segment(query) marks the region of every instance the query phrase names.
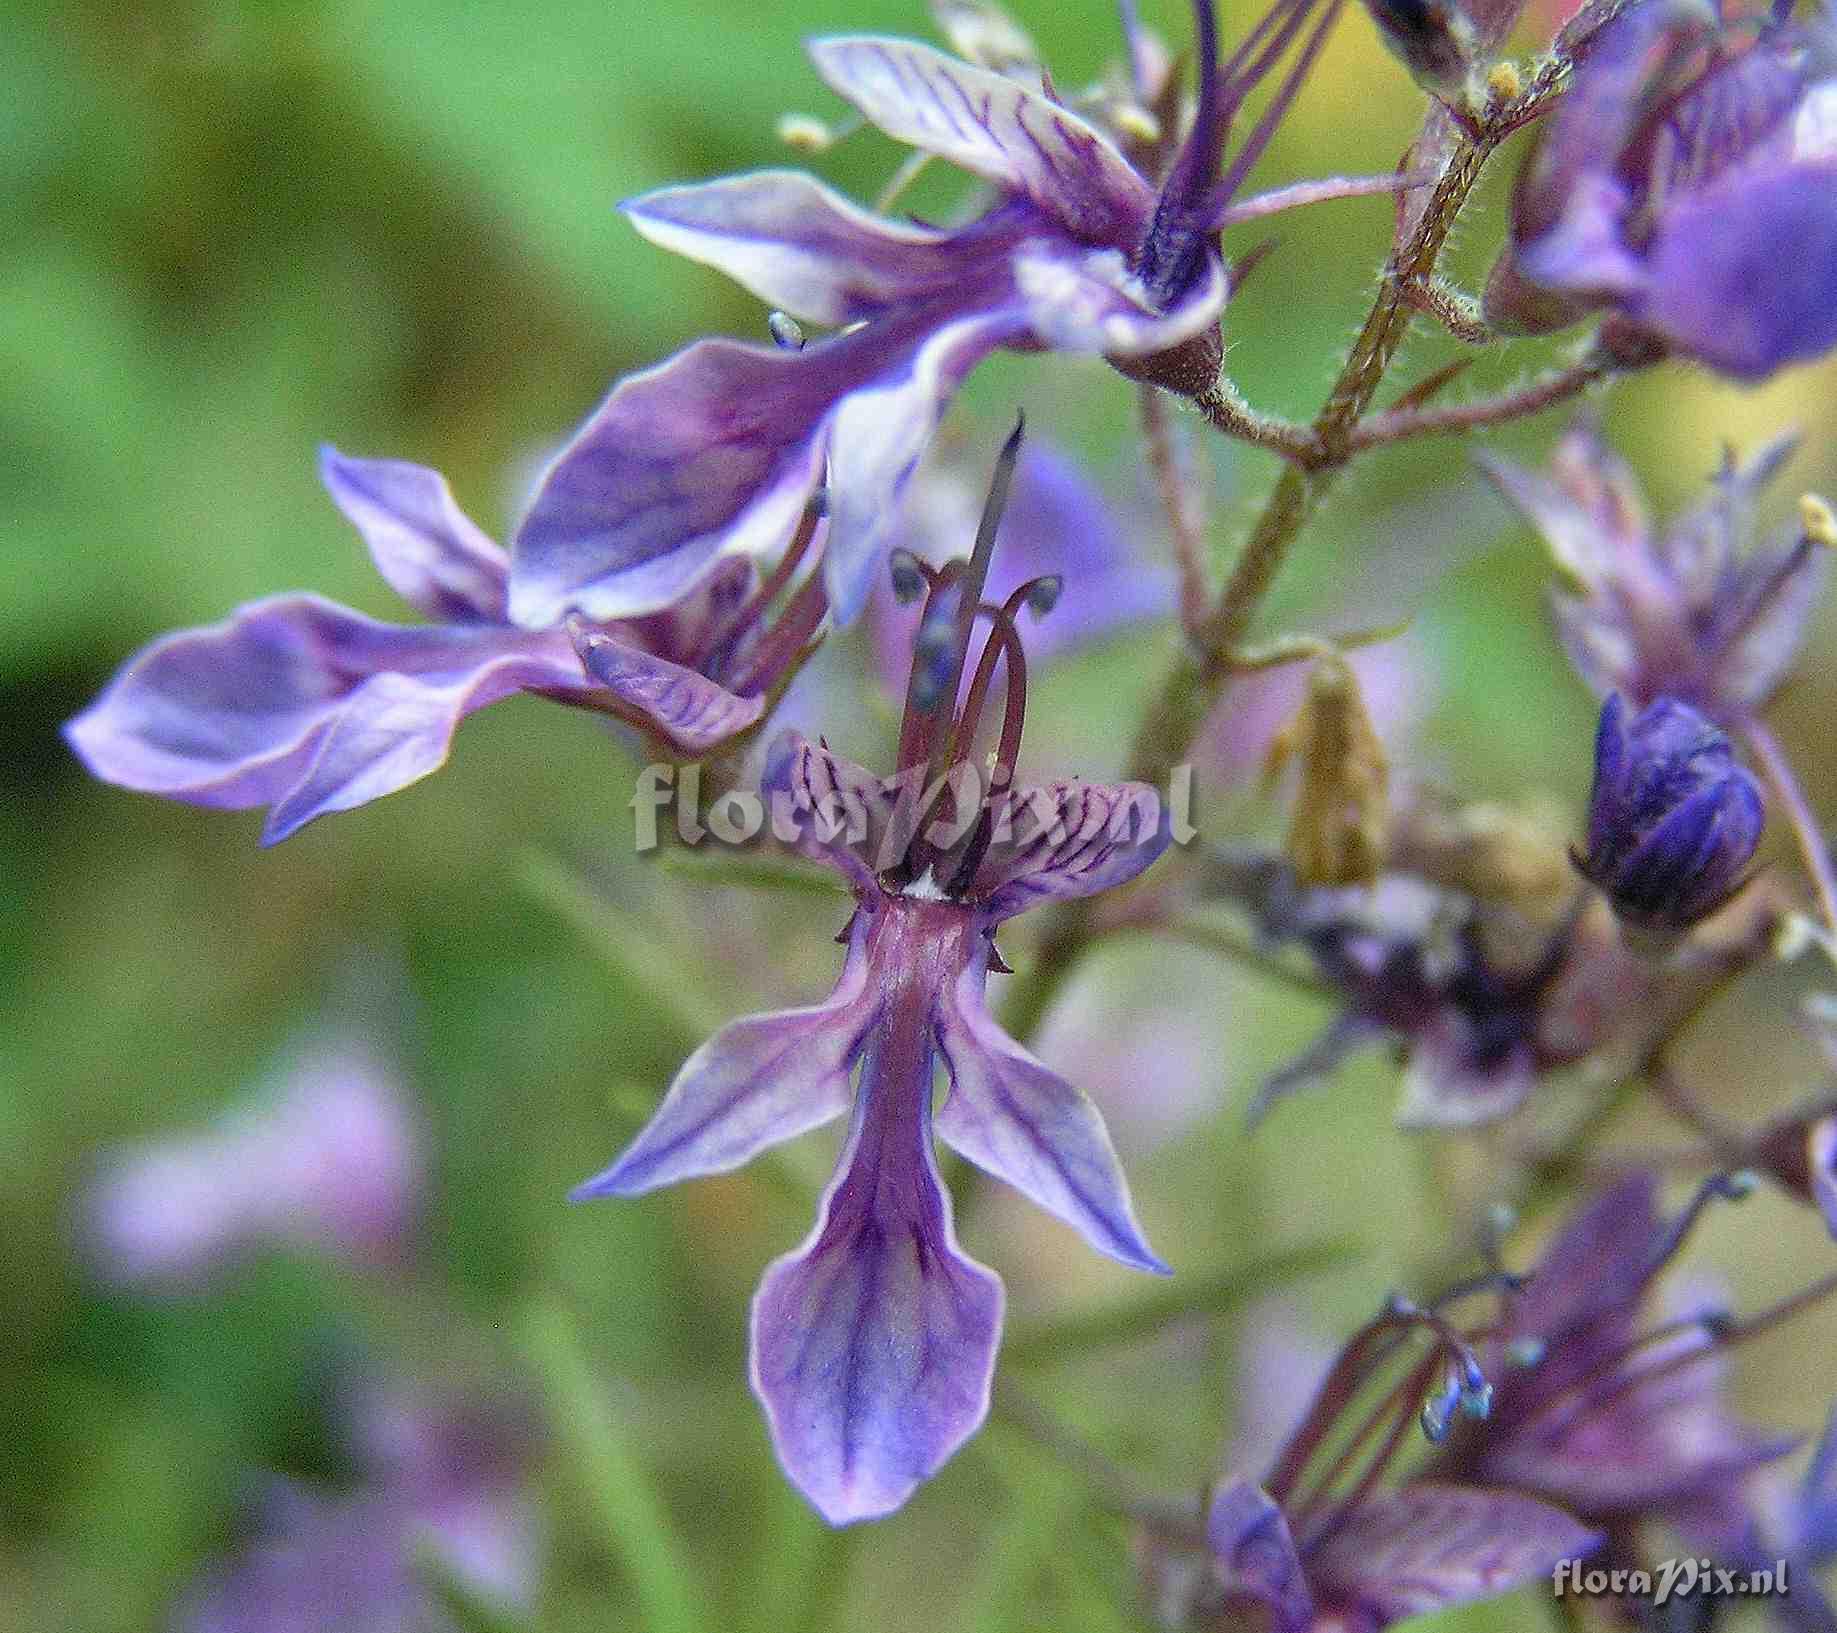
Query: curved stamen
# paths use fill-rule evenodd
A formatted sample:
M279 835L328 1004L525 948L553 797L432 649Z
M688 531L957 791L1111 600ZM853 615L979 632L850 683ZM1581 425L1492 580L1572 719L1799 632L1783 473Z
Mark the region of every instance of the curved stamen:
M896 767L900 773L929 762L934 736L949 714L942 706L947 695L954 704L959 665L953 662L957 609L965 563L953 561L926 575L927 593L914 641L913 660L902 717Z
M773 689L813 638L828 612L829 602L821 571L813 571L792 595L778 621L767 632L729 688L741 697L760 695Z
M755 593L722 624L710 641L708 650L716 655L709 665L710 676L718 676L719 669L731 658L733 649L745 633L757 623L789 583L812 543L818 526L828 512L826 489L818 487L806 504L796 529L780 560Z

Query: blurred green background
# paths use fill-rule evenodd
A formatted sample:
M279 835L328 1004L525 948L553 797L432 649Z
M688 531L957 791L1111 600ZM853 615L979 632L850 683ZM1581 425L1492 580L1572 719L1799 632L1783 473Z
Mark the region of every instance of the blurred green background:
M274 590L307 587L385 617L397 609L314 477L317 443L437 465L481 524L501 532L532 467L618 376L709 330L763 337L763 313L720 277L643 244L609 206L649 186L775 162L781 112L839 113L799 52L806 33L871 28L930 34L918 0L641 7L625 1L70 4L7 11L0 106L0 687L0 869L0 1399L0 1627L101 1633L154 1627L199 1566L235 1542L238 1482L253 1468L314 1473L316 1357L354 1343L394 1368L501 1367L547 1399L553 1431L536 1479L549 1522L539 1627L683 1626L1136 1627L1122 1528L1086 1509L1075 1481L1007 1427L993 1424L897 1517L832 1536L779 1480L744 1379L744 1307L764 1262L802 1237L832 1145L818 1135L780 1172L749 1172L633 1202L567 1207L565 1190L611 1158L694 1040L670 1010L716 1019L826 990L843 909L678 879L631 853L630 760L589 718L519 698L470 721L438 777L262 852L257 814L198 811L91 783L56 734L143 640ZM1344 1236L1360 1257L1295 1291L1306 1321L1332 1335L1453 1243L1456 1226L1424 1201L1428 1149L1390 1128L1394 1069L1374 1058L1244 1136L1243 1097L1322 1020L1322 1010L1201 954L1135 945L1103 949L1065 1002L1144 1013L1178 993L1176 1066L1087 1082L1118 1128L1149 1235L1178 1269L1204 1278L1288 1244ZM160 1300L97 1287L73 1253L73 1207L100 1148L198 1123L260 1077L306 1026L352 1024L399 1065L428 1131L434 1184L414 1291L397 1296L304 1255L268 1254L198 1293ZM1385 455L1347 481L1299 552L1267 626L1358 627L1410 616L1433 704L1410 752L1470 794L1580 806L1593 710L1548 636L1541 554L1446 442ZM1381 198L1286 217L1277 254L1230 311L1231 365L1253 402L1309 414L1352 334L1389 237ZM1039 1394L1144 1475L1189 1489L1230 1424L1231 1319L1023 1371ZM1727 436L1747 446L1791 423L1808 437L1767 515L1837 478L1830 365L1743 393L1667 369L1621 390L1608 418L1664 509L1695 493ZM1353 14L1259 172L1268 179L1390 168L1420 115L1420 97ZM992 449L1017 402L1126 500L1138 491L1131 388L1100 365L1002 358L977 373L952 425ZM1169 645L1154 631L1049 671L1029 723L1056 762L1111 768ZM1005 1274L1017 1326L1135 1291L1055 1225L986 1194L964 1220L965 1245ZM1787 1025L1793 982L1760 978L1714 1015L1696 1055L1730 1111L1758 1110L1815 1074ZM1831 1252L1815 1223L1764 1196L1707 1233L1744 1306L1790 1287ZM1821 1315L1744 1359L1739 1390L1772 1421L1811 1426L1827 1405L1832 1321ZM1777 718L1822 809L1837 806L1829 616ZM1113 13L1095 0L1020 5L1063 84L1082 85L1116 52ZM587 1472L592 1434L557 1388L554 1332L592 1376L632 1491L611 1509ZM1206 443L1219 559L1272 473L1262 460ZM837 184L871 197L898 154L869 133L814 161ZM1507 158L1454 256L1471 287L1493 253ZM666 1526L690 1588L646 1591L631 1567ZM556 905L556 868L615 904L585 926ZM1482 358L1474 386L1505 384L1546 351ZM885 738L854 708L836 746L872 758ZM1413 340L1402 378L1446 359L1452 342ZM1549 420L1495 441L1534 456L1555 429ZM1149 16L1183 44L1181 8L1160 4ZM1279 813L1239 801L1232 818L1270 828ZM829 659L845 678L861 654L852 633ZM1524 1603L1465 1618L1521 1626Z

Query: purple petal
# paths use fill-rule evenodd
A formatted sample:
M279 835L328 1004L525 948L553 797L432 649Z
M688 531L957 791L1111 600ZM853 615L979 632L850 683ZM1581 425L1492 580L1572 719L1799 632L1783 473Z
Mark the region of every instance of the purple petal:
M753 1304L751 1377L787 1475L833 1525L876 1517L898 1508L979 1426L987 1411L1003 1305L1000 1279L960 1252L930 1146L930 1105L934 1059L922 993L909 989L889 999L890 1014L869 1048L849 1135L810 1237L768 1269Z
M947 291L961 276L961 255L949 233L874 216L806 173L776 170L749 173L698 185L666 188L634 199L621 206L642 235L665 248L725 272L766 303L807 321L839 325L870 318L895 304Z
M1367 1496L1320 1547L1307 1549L1310 1578L1323 1601L1348 1604L1376 1617L1380 1626L1404 1618L1499 1595L1541 1580L1547 1583L1558 1562L1584 1556L1600 1545L1602 1537L1555 1507L1514 1493L1421 1482Z
M936 1115L937 1134L950 1146L979 1167L1014 1186L1030 1200L1078 1229L1097 1250L1133 1268L1166 1274L1170 1271L1148 1246L1133 1215L1126 1182L1101 1117L1085 1095L1049 1069L1000 1029L986 1010L983 994L987 966L975 963L960 976L951 999L939 1008L939 1041L952 1089Z
M1154 202L1152 190L1099 131L1068 110L1002 75L961 63L926 45L891 37L849 36L814 40L808 48L819 73L829 85L893 138L928 151L1030 200L1081 238L1133 250L1147 224Z
M91 707L66 725L66 737L91 771L108 782L205 805L234 808L274 804L263 842L275 843L317 815L358 805L407 785L443 763L460 718L518 689L582 690L587 680L561 632L531 633L490 628L396 626L379 623L316 596L281 596L247 606L223 624L169 635L137 654Z
M643 723L663 735L681 752L695 758L706 754L757 722L765 709L764 697L739 697L697 671L653 655L636 646L575 624L575 647L585 668Z
M1756 177L1752 167L1730 171L1707 187L1681 194L1663 211L1648 257L1648 280L1631 313L1713 368L1742 380L1759 381L1784 364L1816 358L1837 344L1837 168L1806 165Z
M850 1075L878 1013L879 993L867 997L867 921L857 918L838 985L822 1005L733 1021L700 1047L681 1068L655 1115L612 1166L572 1191L571 1200L637 1195L687 1178L735 1170L760 1151L815 1128L841 1114L848 1106Z
M1824 1117L1813 1125L1807 1135L1807 1149L1813 1197L1833 1237L1837 1237L1837 1117Z
M876 874L899 859L897 854L880 857L889 848L887 836L897 831L898 809L895 793L877 775L788 729L772 740L761 779L761 793L769 804L774 836L793 844L800 853L838 869L858 892L879 896Z
M836 399L869 375L881 357L871 330L790 353L717 339L698 342L656 368L622 379L546 472L512 546L510 609L515 621L536 628L555 624L572 608L602 623L654 611L677 602L712 570L720 556L764 553L787 539L822 471L824 425Z
M382 576L406 601L432 618L455 622L504 620L509 564L505 552L462 513L440 473L403 461L354 459L325 444L320 451L321 478L334 501L364 539Z
M830 529L823 567L833 614L839 625L852 622L866 601L899 530L902 494L944 411L966 374L998 345L1019 335L1026 325L1017 308L1008 304L946 322L944 315L931 333L920 329L918 345L896 349L891 333L883 347L886 365L873 380L843 396L833 416L830 455Z
M1213 1493L1206 1515L1206 1540L1227 1593L1252 1597L1269 1608L1279 1633L1301 1633L1313 1624L1316 1609L1288 1523L1277 1503L1246 1477L1234 1477L1221 1482Z
M1045 901L1085 897L1125 884L1151 865L1171 843L1171 816L1153 789L1142 783L1102 785L1072 781L1017 791L1006 813L1007 833L998 822L996 837L977 876L976 889L989 922L994 924Z

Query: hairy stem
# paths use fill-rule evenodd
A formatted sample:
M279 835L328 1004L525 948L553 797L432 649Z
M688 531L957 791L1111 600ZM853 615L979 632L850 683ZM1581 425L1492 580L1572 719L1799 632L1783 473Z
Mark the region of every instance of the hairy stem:
M1765 771L1793 829L1816 894L1819 909L1825 928L1837 934L1837 877L1826 840L1781 743L1759 718L1748 718L1743 724L1743 735Z
M1614 373L1611 363L1593 354L1565 368L1551 371L1515 390L1467 403L1432 407L1398 408L1366 417L1352 432L1352 446L1359 451L1424 435L1465 431L1498 424L1539 412L1576 396Z

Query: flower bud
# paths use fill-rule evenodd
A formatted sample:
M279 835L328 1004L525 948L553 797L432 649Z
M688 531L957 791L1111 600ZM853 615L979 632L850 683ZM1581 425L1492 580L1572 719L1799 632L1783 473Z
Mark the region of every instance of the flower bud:
M1595 778L1590 807L1587 856L1574 856L1579 871L1601 890L1625 926L1660 935L1683 932L1724 904L1740 888L1763 829L1766 807L1755 778L1736 762L1729 737L1693 709L1668 697L1658 698L1629 723L1623 699L1613 693L1604 704L1597 736Z
M1387 47L1401 60L1419 85L1431 93L1460 94L1474 60L1476 31L1461 8L1449 0L1366 0L1366 6Z

